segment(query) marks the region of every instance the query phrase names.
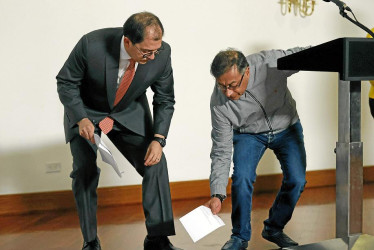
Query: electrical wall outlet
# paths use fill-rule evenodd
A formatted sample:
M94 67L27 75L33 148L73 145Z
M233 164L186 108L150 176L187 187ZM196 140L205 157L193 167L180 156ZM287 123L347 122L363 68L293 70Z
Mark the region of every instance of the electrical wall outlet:
M56 173L61 172L61 163L56 162L54 163L46 163L46 173Z

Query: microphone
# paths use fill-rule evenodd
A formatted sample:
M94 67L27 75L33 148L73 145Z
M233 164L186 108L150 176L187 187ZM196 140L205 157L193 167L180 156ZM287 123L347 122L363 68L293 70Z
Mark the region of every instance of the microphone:
M343 2L339 0L323 0L323 1L327 2L331 2L330 1L334 3L338 6L340 10L344 11L345 10L351 11L351 9Z
M329 3L330 1L334 3L339 7L340 13L343 17L347 19L351 22L367 32L368 33L374 38L374 32L369 29L358 21L355 16L351 9L343 2L339 0L322 0ZM347 10L351 12L355 20L354 20L350 17L349 17L345 11L346 10Z

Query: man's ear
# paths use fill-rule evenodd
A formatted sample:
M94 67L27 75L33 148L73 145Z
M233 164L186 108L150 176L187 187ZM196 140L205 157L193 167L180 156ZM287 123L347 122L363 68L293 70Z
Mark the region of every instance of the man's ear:
M124 38L124 46L127 48L130 46L131 42L129 38L125 37Z
M248 77L250 72L249 66L246 68L246 69L245 73Z

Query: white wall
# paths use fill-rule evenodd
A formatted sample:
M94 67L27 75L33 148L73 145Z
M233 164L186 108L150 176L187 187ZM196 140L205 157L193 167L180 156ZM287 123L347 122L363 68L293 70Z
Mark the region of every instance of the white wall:
M158 1L144 0L110 0L106 1L92 0L35 0L31 1L9 0L0 0L0 98L1 102L0 117L0 194L9 194L70 189L71 158L69 146L65 144L62 124L63 108L58 99L55 77L75 44L83 34L95 29L120 26L130 14L145 10L150 11L159 16L165 27L164 40L173 46L172 59L175 80L176 108L165 152L168 160L170 181L208 179L210 172L210 122L209 101L214 82L209 72L211 61L217 52L228 47L234 47L248 54L264 49L279 48L285 49L296 46L316 45L340 37L364 37L366 33L341 17L336 5L318 0L313 16L305 18L297 17L292 14L281 15L279 1L239 0L230 1L222 0L207 1L197 0L184 1L162 0ZM308 170L335 168L335 156L333 152L337 138L337 73L301 72L289 78L289 86L297 103L304 129L307 157ZM362 82L362 140L364 144L364 165L374 165L374 156L373 127L374 123L367 106L368 82ZM125 171L125 176L121 179L105 164L98 159L102 171L100 186L110 186L140 184L142 180L117 151L113 150L118 162ZM369 14L374 8L374 1L370 0L345 1L354 11L359 20L370 28L374 26L374 16ZM280 173L279 165L272 153L267 152L259 165L258 174ZM45 174L45 164L54 162L63 164L61 173Z

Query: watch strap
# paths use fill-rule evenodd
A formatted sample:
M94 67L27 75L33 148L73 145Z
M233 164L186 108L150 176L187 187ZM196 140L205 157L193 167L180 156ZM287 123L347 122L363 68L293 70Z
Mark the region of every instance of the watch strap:
M153 141L155 141L159 142L162 147L165 147L166 143L166 139L164 138L159 137L155 137L154 136Z
M226 198L226 196L221 194L214 194L210 197L213 198L214 197L218 198L221 202L222 203Z

